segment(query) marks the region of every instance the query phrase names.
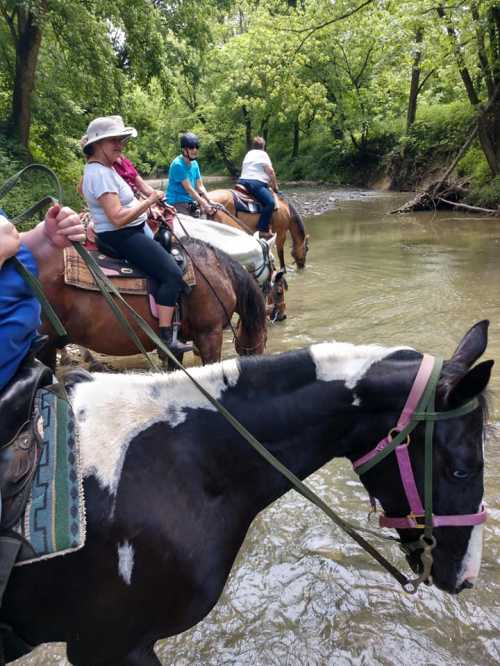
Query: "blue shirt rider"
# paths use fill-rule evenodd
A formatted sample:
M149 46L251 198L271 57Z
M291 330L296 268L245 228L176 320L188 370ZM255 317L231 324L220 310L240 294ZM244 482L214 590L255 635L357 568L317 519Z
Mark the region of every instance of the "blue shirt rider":
M190 215L196 214L198 206L205 215L213 215L214 211L203 183L197 159L199 147L199 138L194 134L189 132L182 135L180 141L182 153L172 161L169 169L166 193L167 202L175 207L179 213Z

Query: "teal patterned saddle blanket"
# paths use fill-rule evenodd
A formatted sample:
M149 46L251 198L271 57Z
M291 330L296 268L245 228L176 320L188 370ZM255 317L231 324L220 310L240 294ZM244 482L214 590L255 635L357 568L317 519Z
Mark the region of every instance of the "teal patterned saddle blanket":
M35 400L33 423L37 436L41 438L42 447L40 458L33 480L30 497L23 516L14 530L30 544L34 553L27 549L23 559L23 548L15 566L21 565L76 551L84 545L86 531L83 483L77 439L75 431L73 412L69 403L48 388L38 390Z

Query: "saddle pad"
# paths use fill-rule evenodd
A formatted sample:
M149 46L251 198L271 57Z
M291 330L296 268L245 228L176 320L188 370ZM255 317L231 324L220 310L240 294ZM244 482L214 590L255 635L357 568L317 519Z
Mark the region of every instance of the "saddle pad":
M131 268L127 262L110 258L96 250L88 250L100 266L104 273L122 294L145 295L149 294L148 279L141 272ZM86 290L100 291L85 263L73 247L64 248L64 280L66 284ZM191 260L187 258L183 276L184 282L191 287L197 285Z
M29 559L21 559L15 564L18 566L79 550L85 544L86 528L83 483L79 454L78 443L75 433L73 412L68 402L44 387L37 392L33 417L33 425L36 435L41 439L42 449L37 469L33 479L31 494L24 515L14 530L30 543L36 555L34 559L30 554Z
M175 236L182 240L183 238L190 237L203 241L224 252L240 263L250 272L258 271L257 281L262 285L269 277L268 272L259 270L267 259L267 254L275 242L274 238L269 241L265 241L249 234L241 229L214 221L190 217L179 213L174 220L174 230ZM268 248L264 249L266 243Z

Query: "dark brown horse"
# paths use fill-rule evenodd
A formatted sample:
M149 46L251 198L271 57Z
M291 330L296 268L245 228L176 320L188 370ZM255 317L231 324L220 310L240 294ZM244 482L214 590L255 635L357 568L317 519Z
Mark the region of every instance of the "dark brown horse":
M284 247L286 240L286 232L290 232L292 239L292 255L298 268L301 269L305 267L306 257L309 247L309 237L306 233L302 218L293 205L279 197L279 208L273 214L271 221L272 232L277 235L276 242L276 247L280 263L280 269L287 271L284 256ZM216 212L214 219L225 224L241 228L253 233L257 230L257 225L260 215L240 212L236 212L233 196L231 190L216 190L209 192L210 200L223 206L231 215L227 215L222 209ZM233 218L237 218L243 222L241 226Z
M241 265L224 253L200 241L186 238L183 243L193 260L196 278L196 285L189 294L182 296L182 323L179 337L184 340L193 340L204 364L220 360L223 333L235 311L240 317L235 341L236 349L241 355L263 353L267 337L265 301L257 282ZM138 349L118 323L102 295L97 292L84 290L65 284L63 258L61 253L55 252L40 263L40 278L46 294L67 330L71 341L100 353L118 356L136 354ZM146 296L124 295L125 300L157 331L159 323L151 314ZM51 345L46 350L43 360L53 366L55 362L56 342L52 328L46 322L42 330L50 336ZM134 325L143 344L148 351L154 348L153 343Z

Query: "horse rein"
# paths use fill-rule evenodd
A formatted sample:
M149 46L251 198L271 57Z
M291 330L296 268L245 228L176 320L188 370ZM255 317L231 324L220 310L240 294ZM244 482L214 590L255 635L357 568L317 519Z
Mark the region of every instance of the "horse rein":
M434 423L438 421L461 416L476 410L480 405L477 396L457 409L435 412L435 400L437 385L443 363L442 359L424 354L414 382L400 416L396 425L375 447L352 463L355 471L360 476L372 468L395 450L403 488L410 508L410 513L403 517L389 517L384 514L379 517L379 526L397 529L422 529L423 533L417 541L399 544L406 555L415 550L421 550L422 573L417 579L408 582L417 588L421 582L431 582L432 551L438 543L432 532L434 527L451 527L474 526L484 523L488 517L483 505L478 512L471 514L438 516L433 514L432 503L432 460ZM410 443L410 434L421 421L425 421L425 449L424 502L423 506L418 490L408 451ZM372 506L375 506L375 499L371 497Z
M232 220L242 229L249 234L253 236L253 230L248 227L245 223L236 216L231 213L227 208L227 207L220 203L211 203L212 207L217 211L218 210L224 213Z

